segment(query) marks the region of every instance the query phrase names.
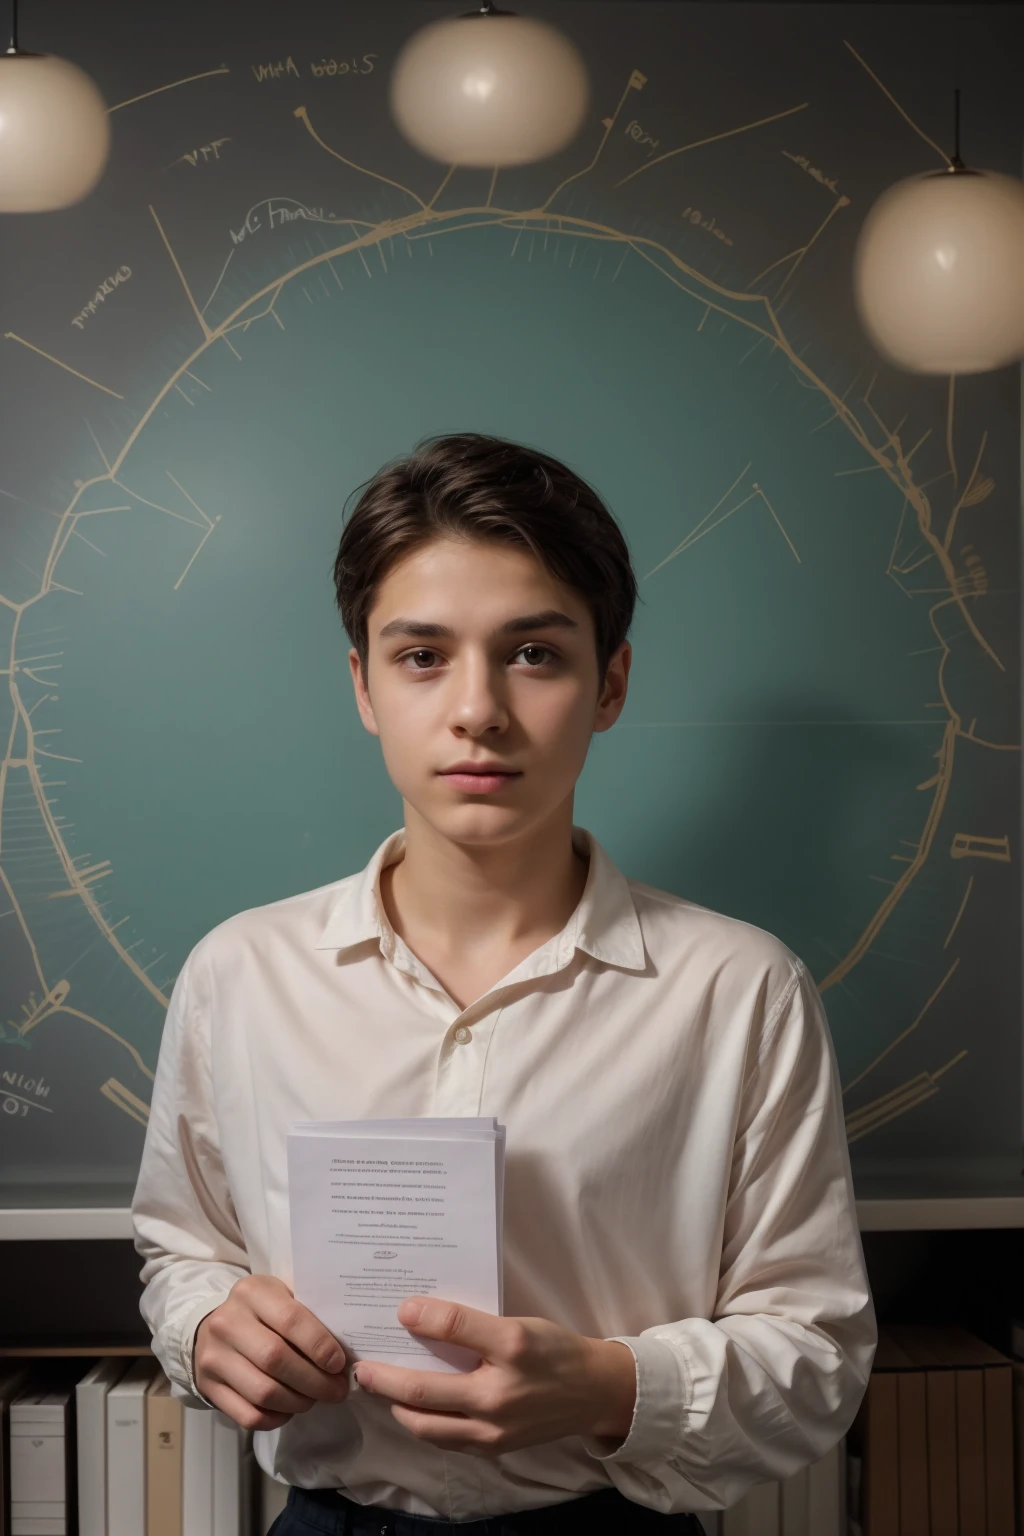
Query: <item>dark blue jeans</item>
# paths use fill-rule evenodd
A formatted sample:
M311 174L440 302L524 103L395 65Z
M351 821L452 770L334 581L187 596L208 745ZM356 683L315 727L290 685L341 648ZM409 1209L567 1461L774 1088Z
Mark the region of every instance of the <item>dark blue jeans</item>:
M666 1536L704 1536L697 1517L689 1514L662 1515L627 1499L615 1489L603 1489L554 1506L464 1522L451 1522L438 1518L409 1515L375 1506L361 1506L331 1490L290 1488L286 1509L275 1520L266 1536L309 1536L315 1532L328 1536L439 1536L448 1532L469 1536L606 1536L632 1536L636 1533L664 1532Z

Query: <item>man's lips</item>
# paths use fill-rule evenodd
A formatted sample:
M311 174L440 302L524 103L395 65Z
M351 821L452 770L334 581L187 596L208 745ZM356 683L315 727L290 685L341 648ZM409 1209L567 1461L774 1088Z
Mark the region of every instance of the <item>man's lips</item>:
M470 793L489 793L502 788L521 775L519 770L513 770L494 765L473 766L462 764L447 770L442 770L440 774L453 788Z
M444 770L439 771L444 774L482 773L487 774L500 773L510 775L517 775L519 771L498 762L484 761L479 762L461 761Z

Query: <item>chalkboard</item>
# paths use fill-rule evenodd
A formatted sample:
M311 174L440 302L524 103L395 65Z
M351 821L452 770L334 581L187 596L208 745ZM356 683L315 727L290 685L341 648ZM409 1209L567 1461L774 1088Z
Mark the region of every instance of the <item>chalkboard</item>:
M500 173L437 166L402 141L386 107L389 70L406 36L446 8L432 3L270 5L54 0L26 13L21 46L74 58L95 77L110 107L115 144L98 190L73 210L0 219L0 626L2 650L0 1159L6 1199L19 1203L113 1202L134 1184L168 994L190 946L227 915L351 874L400 820L400 805L353 704L330 576L346 497L381 465L432 432L480 429L563 457L604 495L627 533L641 586L630 697L620 724L594 741L575 811L628 874L771 929L804 959L822 989L837 1050L857 1184L1005 1189L1019 1185L1021 1097L1018 682L1019 370L927 379L888 369L860 332L850 272L856 234L873 200L896 178L940 167L951 146L953 85L961 86L967 162L1019 174L1021 28L1012 7L531 3L578 41L593 79L592 106L578 140L552 161Z

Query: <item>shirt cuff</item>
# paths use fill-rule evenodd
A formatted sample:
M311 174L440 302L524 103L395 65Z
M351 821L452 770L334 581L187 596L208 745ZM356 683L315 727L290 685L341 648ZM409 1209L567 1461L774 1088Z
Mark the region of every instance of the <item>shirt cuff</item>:
M636 1399L630 1429L625 1439L609 1451L609 1438L590 1435L581 1437L584 1448L592 1457L606 1463L631 1463L661 1458L679 1452L683 1424L692 1400L692 1385L681 1353L667 1340L647 1334L634 1337L616 1337L606 1342L622 1342L633 1352L636 1369Z
M189 1392L202 1403L211 1408L216 1406L203 1396L196 1385L194 1374L194 1359L195 1335L202 1320L227 1299L228 1291L221 1293L208 1293L203 1295L186 1314L180 1326L179 1335L179 1360L186 1379Z

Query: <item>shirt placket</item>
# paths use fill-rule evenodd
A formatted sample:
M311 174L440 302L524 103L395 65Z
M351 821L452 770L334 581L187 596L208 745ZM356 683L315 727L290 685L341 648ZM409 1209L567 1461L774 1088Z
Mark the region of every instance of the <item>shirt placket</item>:
M393 965L418 984L422 1003L446 1026L438 1048L430 1114L437 1116L473 1116L480 1115L484 1073L490 1041L502 1009L502 1000L510 985L550 973L567 964L574 946L565 935L545 946L496 986L462 1010L399 937L393 935L386 955Z

